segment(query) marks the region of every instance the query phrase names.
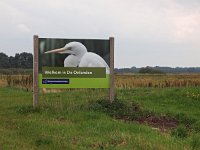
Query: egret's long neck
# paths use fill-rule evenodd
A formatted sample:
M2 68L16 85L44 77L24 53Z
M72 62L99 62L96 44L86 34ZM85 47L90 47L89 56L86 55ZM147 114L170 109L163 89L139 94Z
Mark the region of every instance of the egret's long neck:
M80 60L83 56L84 55L87 53L87 49L85 49L82 51L77 55L76 55Z

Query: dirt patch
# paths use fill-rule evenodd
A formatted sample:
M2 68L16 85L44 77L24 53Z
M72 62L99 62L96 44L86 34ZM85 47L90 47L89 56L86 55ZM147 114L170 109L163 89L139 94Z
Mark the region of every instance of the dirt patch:
M165 116L161 116L157 117L153 116L150 116L146 117L140 117L136 119L132 120L131 120L127 117L114 118L117 119L127 122L131 123L135 122L140 124L144 124L152 127L152 129L161 131L162 132L168 132L169 130L177 128L179 125L179 121L175 118L173 118Z
M172 118L165 116L156 117L154 116L149 116L151 117L147 117L141 118L137 120L135 120L141 124L146 124L151 126L155 128L156 129L158 129L163 132L166 132L167 130L177 128L179 124L178 120L176 118Z
M115 100L112 104L105 100L100 100L90 106L90 108L97 111L101 111L107 114L113 118L117 120L120 120L131 123L136 122L138 123L147 125L152 127L152 129L158 130L162 132L166 132L170 130L178 127L179 123L178 119L174 117L172 117L165 115L158 116L158 115L150 111L146 110L141 106L137 103L134 102L130 103L126 103L120 100Z

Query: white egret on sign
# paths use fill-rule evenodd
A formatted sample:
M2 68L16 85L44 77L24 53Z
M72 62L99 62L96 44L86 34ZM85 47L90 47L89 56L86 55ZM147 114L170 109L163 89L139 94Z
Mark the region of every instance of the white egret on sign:
M70 55L66 57L64 61L64 67L78 67L79 63L80 63L79 59L75 56L74 55Z
M56 49L45 52L46 53L54 53L67 54L71 54L65 58L64 63L64 67L105 67L106 69L106 74L108 74L110 73L110 69L109 67L103 58L96 54L92 52L88 52L87 49L82 43L78 42L71 42L67 44L62 48Z

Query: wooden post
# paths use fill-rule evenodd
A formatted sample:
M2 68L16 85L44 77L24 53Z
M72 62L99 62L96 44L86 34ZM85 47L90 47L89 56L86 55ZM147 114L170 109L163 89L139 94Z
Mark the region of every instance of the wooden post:
M110 37L109 39L110 43L110 83L109 94L109 98L111 104L114 100L114 37Z
M33 38L34 48L34 52L33 67L33 105L34 109L37 109L38 107L38 101L39 97L38 94L39 96L38 81L38 41L39 43L38 38L38 36L36 35L35 34Z

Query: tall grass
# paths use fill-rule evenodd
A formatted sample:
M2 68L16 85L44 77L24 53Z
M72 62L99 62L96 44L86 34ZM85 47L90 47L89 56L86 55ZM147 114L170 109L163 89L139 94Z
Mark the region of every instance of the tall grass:
M153 87L157 88L174 87L195 87L200 86L200 74L177 74L159 75L151 75L149 74L145 75L139 74L136 74L132 75L115 75L115 87L118 88L126 89L138 87Z
M32 75L0 75L0 86L6 86L19 88L24 89L28 91L28 90L32 90L33 80L33 79Z
M196 87L200 86L200 74L178 74L158 75L148 75L135 74L131 75L115 75L115 86L116 88L125 89L129 89L139 87L152 87L156 88L175 87ZM0 86L4 86L15 87L28 90L32 90L32 87L33 79L32 75L22 74L18 74L20 75L0 75Z

